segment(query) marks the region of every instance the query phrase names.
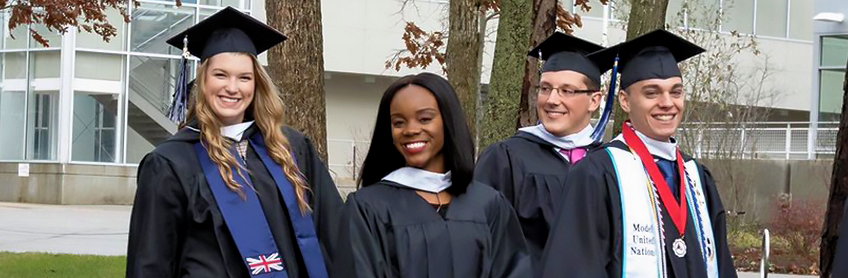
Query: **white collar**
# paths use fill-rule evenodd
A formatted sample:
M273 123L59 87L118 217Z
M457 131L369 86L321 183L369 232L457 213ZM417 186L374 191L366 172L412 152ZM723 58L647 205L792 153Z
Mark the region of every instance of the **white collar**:
M241 141L242 137L244 133L255 121L247 121L249 122L244 122L237 124L221 127L221 134L225 137L229 138L237 142Z
M649 137L638 131L636 131L637 136L639 137L646 146L651 155L656 156L663 159L671 161L676 161L677 155L677 147L678 143L677 140L672 137L670 138L669 142L665 142L656 140ZM623 140L623 135L619 134L614 140L618 140L626 143L624 139Z
M411 167L402 167L392 172L382 179L382 180L394 182L414 189L434 193L438 193L450 187L452 183L450 170L444 174L432 172L423 169Z
M521 128L519 130L536 136L545 141L550 143L559 148L564 149L572 149L587 146L595 142L591 137L594 130L591 124L588 125L579 132L561 137L556 136L547 131L542 124Z

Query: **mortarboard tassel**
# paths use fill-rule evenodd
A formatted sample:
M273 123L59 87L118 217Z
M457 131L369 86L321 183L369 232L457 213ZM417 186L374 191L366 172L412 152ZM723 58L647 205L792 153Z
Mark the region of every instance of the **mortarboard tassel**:
M188 42L187 36L183 38L183 52L178 75L175 86L175 91L173 95L172 101L168 111L168 116L171 121L178 124L183 123L185 120L187 109L187 99L190 88L188 86L188 60L191 54L189 52L187 46Z
M611 75L609 91L606 100L605 106L597 125L594 130L592 134L592 139L596 142L602 142L605 133L605 129L608 122L612 114L615 97L617 82L616 83L618 67L619 59L620 57L616 56L614 62Z

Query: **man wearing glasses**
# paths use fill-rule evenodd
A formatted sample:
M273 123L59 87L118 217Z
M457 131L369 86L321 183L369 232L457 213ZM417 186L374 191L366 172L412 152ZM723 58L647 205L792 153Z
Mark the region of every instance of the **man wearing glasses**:
M554 211L563 191L568 170L591 150L601 145L592 138L593 128L590 124L590 118L600 105L602 94L600 90L600 76L613 65L600 65L587 58L587 54L604 48L598 45L557 31L530 52L529 56L544 60L538 85L536 106L540 124L519 129L517 134L505 140L491 145L480 155L475 171L475 180L488 184L499 190L512 204L519 218L535 269L539 270L538 263L548 237L549 228L555 218Z

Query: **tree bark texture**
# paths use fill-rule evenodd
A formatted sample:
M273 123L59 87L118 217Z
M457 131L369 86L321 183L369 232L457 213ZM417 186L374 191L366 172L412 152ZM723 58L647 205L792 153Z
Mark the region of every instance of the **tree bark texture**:
M540 72L539 61L535 59L525 59L524 70L519 106L518 117L516 123L516 128L538 124L538 115L536 109L536 105L537 93L534 88L540 78ZM533 19L532 32L529 46L534 46L539 44L556 30L556 0L533 0ZM531 48L527 48L521 55L525 55Z
M320 0L265 0L267 23L272 27L284 33L288 38L285 42L268 50L268 66L272 79L282 92L282 97L286 107L286 123L304 133L311 138L314 145L323 160L327 161L326 115L325 106L322 28Z
M515 133L515 126L519 104L523 90L525 71L528 58L526 54L530 46L530 41L532 33L533 11L534 0L500 0L500 13L490 86L483 116L481 120L480 137L480 150L491 144L509 137Z
M480 19L484 16L480 0L451 0L449 11L449 30L446 51L446 69L448 80L454 88L462 104L472 137L476 137L477 103L480 87L482 60L481 55L483 42L479 32L486 32L480 29Z
M821 277L830 277L839 233L840 224L844 225L846 223L840 223L843 216L843 210L845 201L848 196L848 74L846 74L843 85L843 102L839 127L837 137L836 153L834 158L830 192L827 210L824 221L821 241L820 264L820 269ZM848 68L848 62L845 67Z
M669 0L630 0L631 4L631 8L628 22L626 39L630 40L648 32L658 29L664 29L667 9ZM617 134L621 133L621 125L628 117L619 105L614 105L613 137Z

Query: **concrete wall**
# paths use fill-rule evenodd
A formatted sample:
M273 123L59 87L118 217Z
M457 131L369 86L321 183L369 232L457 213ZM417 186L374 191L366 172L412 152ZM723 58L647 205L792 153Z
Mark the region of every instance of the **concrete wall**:
M136 167L130 166L85 165L48 163L30 163L30 177L18 177L18 163L0 163L0 201L13 202L84 205L93 204L131 204L134 198L136 186Z
M821 203L823 207L827 200L832 161L828 160L807 161L763 160L704 160L716 182L726 209L739 212L745 212L743 219L755 221L767 221L777 207L777 200L791 196L794 200L806 200ZM74 164L38 163L30 164L30 177L18 177L18 163L0 163L0 202L15 202L82 205L91 204L131 204L135 196L137 167L133 166L80 165ZM352 180L335 180L344 196L354 189Z
M703 160L702 162L709 168L720 192L724 206L728 210L746 213L739 217L747 221L766 221L770 219L777 208L778 200L788 198L796 200L820 203L823 208L827 201L832 164L832 160Z
M358 174L359 169L353 165L360 165L354 161L363 161L373 130L373 126L376 116L378 105L384 91L395 79L395 77L342 73L325 73L325 84L327 123L327 135L328 167L341 191L348 192L354 190L354 173Z

